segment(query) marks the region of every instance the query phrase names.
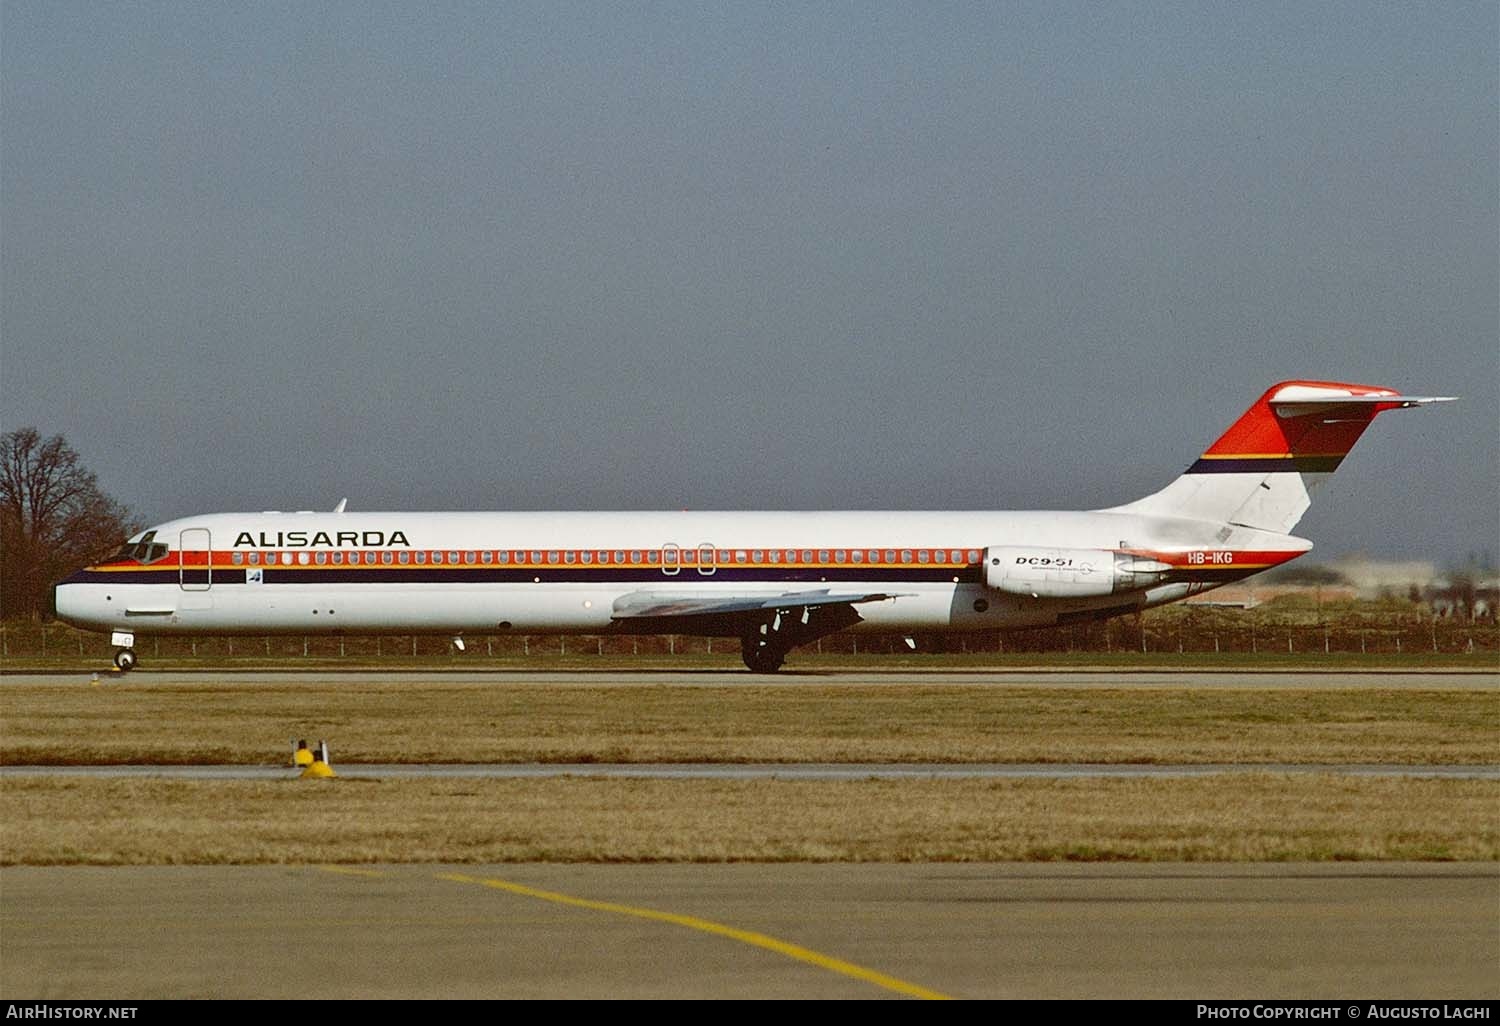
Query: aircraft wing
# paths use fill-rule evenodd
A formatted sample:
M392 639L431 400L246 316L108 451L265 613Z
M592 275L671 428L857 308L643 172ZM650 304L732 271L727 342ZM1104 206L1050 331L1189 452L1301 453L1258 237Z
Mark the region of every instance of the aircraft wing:
M613 604L612 616L616 629L624 633L673 633L740 637L747 664L759 672L775 671L790 648L851 627L864 619L855 608L858 604L895 599L895 593L855 591L837 592L827 588L774 594L723 593L716 595L688 595L666 592L637 592L624 595Z
M623 596L614 603L612 617L618 621L683 617L732 617L738 614L749 614L754 618L780 611L864 603L891 599L897 595L881 592L834 592L827 589L767 595L752 595L686 596L667 593L636 592Z
M717 595L688 595L659 592L634 592L621 597L614 604L612 614L617 630L629 633L678 633L704 635L740 636L747 652L764 647L772 662L764 667L752 662L752 668L775 669L788 649L845 629L863 620L855 607L860 604L897 598L892 593L817 589L773 594L724 593Z

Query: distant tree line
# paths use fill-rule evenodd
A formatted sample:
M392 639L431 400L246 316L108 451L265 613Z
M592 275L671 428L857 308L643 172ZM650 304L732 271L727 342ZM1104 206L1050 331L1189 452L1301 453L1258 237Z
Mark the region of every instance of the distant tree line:
M112 552L134 528L126 508L99 489L95 474L83 467L79 455L60 434L43 439L35 427L23 427L0 436L0 616L6 619L39 619L52 613L52 586L70 573Z

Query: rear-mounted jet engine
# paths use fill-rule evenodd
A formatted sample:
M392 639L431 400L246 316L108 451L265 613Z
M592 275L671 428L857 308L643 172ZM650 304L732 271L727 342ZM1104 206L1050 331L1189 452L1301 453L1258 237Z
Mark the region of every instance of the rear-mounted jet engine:
M1016 546L992 546L985 551L985 582L988 587L1005 593L1035 598L1085 598L1146 589L1162 582L1171 568L1168 564L1119 550L1043 548Z

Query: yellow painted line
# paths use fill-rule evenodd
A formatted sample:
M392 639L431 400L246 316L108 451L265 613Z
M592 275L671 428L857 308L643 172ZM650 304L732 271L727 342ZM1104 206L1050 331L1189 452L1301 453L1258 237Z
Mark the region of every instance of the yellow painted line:
M318 865L318 869L331 873L370 878L376 878L385 877L385 873L381 871L361 869L335 865Z
M807 964L869 983L908 996L930 1000L948 1000L949 996L864 967L759 933L742 930L705 919L614 903L579 898L556 892L546 891L494 878L480 878L459 874L438 874L436 878L454 882L474 884L559 904L671 924L734 940L777 953Z

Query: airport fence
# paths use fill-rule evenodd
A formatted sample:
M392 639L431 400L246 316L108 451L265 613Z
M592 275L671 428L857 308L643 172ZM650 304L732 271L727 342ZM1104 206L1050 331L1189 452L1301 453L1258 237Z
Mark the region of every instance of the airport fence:
M1350 603L1334 611L1268 604L1253 609L1175 606L1105 621L1014 632L992 631L913 635L914 651L903 636L845 633L828 636L801 650L834 655L1118 653L1196 656L1227 653L1250 656L1475 654L1500 657L1500 627L1495 620L1435 616L1416 604ZM136 648L142 660L222 662L241 664L310 660L356 664L491 659L513 662L645 657L657 660L679 657L738 656L738 640L674 635L464 635L465 651L459 654L448 635L327 635L219 636L139 635ZM107 635L78 630L56 621L0 623L0 661L108 660L113 651Z

